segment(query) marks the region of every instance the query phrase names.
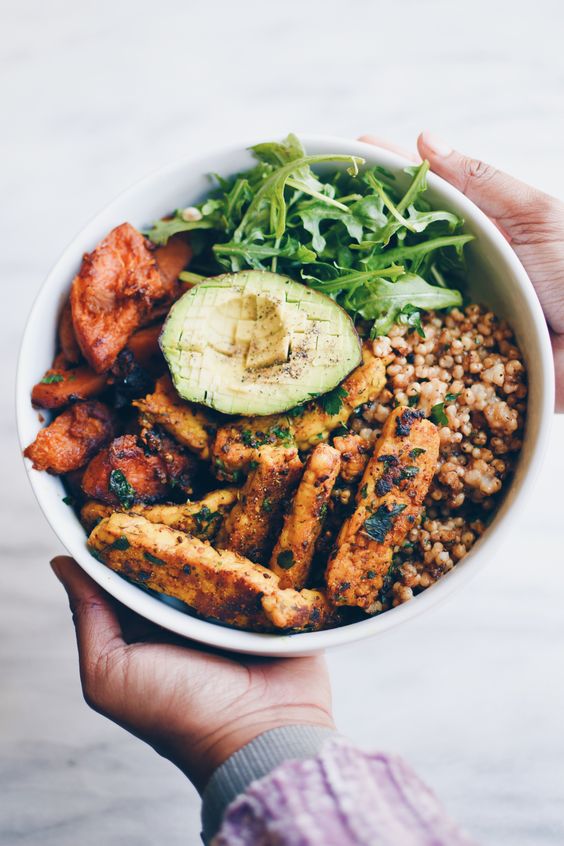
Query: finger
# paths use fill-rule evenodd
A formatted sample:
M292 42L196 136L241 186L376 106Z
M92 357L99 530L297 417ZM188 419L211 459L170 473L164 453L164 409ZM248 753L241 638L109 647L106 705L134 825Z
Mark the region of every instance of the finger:
M512 237L511 229L523 224L519 217L520 211L523 217L529 211L531 204L547 199L547 195L508 175L485 162L463 155L428 132L422 132L419 137L417 143L421 157L429 160L431 169L461 191L488 215L501 221L508 234Z
M51 561L51 566L67 593L75 627L82 675L87 674L98 663L99 659L107 655L114 649L124 645L121 628L116 611L105 593L76 563L71 557L59 556Z
M405 158L418 163L420 160L419 156L415 153L404 148L376 135L370 134L366 134L359 137L358 140L389 151L397 154Z

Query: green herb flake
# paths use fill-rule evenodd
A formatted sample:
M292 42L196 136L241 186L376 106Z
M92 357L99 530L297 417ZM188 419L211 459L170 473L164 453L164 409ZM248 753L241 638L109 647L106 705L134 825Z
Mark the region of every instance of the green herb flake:
M145 559L151 563L158 566L165 566L165 561L161 559L149 552L145 551L143 554Z
M263 502L262 504L262 508L265 512L269 512L268 513L272 511L272 503L271 498L267 497L266 497Z
M324 520L327 514L328 510L328 505L327 503L323 503L320 509L319 514L319 518L320 520Z
M277 563L281 568L286 570L291 568L294 564L294 556L292 550L284 550L278 554L277 559Z
M426 453L426 450L423 448L415 447L410 450L409 455L410 458L415 459L421 455Z
M124 473L120 469L115 469L111 471L109 479L109 489L117 498L122 506L126 509L130 509L134 502L136 493L134 489L129 483Z
M115 540L109 547L109 549L121 551L129 550L130 544L126 537L122 535Z
M249 463L249 470L255 470L259 465L258 461L257 461L253 459Z
M41 384L52 384L59 383L64 381L64 376L60 374L50 374L43 377L40 381Z
M368 493L368 484L364 484L361 489L360 492L361 498L366 498Z
M419 472L419 468L416 466L407 466L401 469L400 479L410 479L416 476Z
M335 389L319 397L318 401L326 413L333 416L339 413L343 404L343 401L348 395L347 391L341 386L337 386Z
M394 504L390 507L384 504L378 507L375 513L366 519L364 523L364 529L367 535L374 540L380 543L384 543L386 537L393 527L393 522L394 518L404 511L407 506L404 504Z
M70 496L71 495L67 495L62 498L62 502L66 505L70 507L74 506L74 497Z
M448 426L448 419L446 414L444 410L444 402L441 402L434 405L431 409L431 417L434 422L438 425L444 426Z
M445 396L445 401L449 402L453 402L457 400L457 399L460 395L460 392L456 393L447 393Z
M294 407L286 412L286 416L290 418L295 418L303 415L306 409L305 403Z
M419 395L415 394L408 397L408 405L409 407L413 407L417 406L419 399Z
M270 433L275 436L275 438L282 442L284 444L290 443L293 439L293 435L289 427L279 426L275 426L270 429Z
M94 547L88 546L87 548L91 556L99 562L104 564L104 560L100 552L96 549Z

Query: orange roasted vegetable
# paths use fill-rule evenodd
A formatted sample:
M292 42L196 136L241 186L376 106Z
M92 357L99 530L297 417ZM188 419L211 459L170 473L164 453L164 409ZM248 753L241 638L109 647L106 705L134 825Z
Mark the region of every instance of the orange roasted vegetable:
M100 402L90 401L75 404L58 416L51 424L40 430L34 442L24 450L24 455L32 461L35 469L58 474L68 473L84 466L101 447L111 439L114 433L114 422L110 410Z
M124 223L111 231L90 254L85 255L79 272L73 281L71 291L72 320L77 341L86 359L97 373L103 373L110 369L119 353L126 345L133 332L141 326L155 308L171 300L171 285L159 270L154 253L149 249L143 236L129 223Z

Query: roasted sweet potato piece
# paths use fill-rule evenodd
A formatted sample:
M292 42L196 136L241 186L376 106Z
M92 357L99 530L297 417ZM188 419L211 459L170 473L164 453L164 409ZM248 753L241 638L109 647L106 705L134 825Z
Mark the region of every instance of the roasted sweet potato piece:
M354 513L345 521L338 536L336 552L329 562L326 573L328 596L335 605L355 605L370 611L376 599L392 560L393 548L402 542L409 529L413 526L437 466L439 447L438 428L420 412L410 408L400 407L391 412L389 416L359 485Z
M32 388L32 405L39 407L49 409L61 408L77 400L86 400L97 396L104 390L107 380L105 375L96 374L87 364L72 368L54 367L48 370L41 381Z
M170 378L167 374L158 380L154 392L132 403L140 410L140 420L141 426L159 425L181 444L204 460L209 458L211 441L217 425L213 416L198 407L180 399L174 388Z
M156 372L162 372L165 364L158 342L159 337L162 330L162 322L154 325L141 329L134 333L128 340L127 347L133 354L137 362L153 374Z
M50 472L54 474L63 474L83 467L101 447L111 439L114 433L114 423L111 412L102 403L94 401L76 403L57 417L51 424L40 430L34 442L24 450L24 455L32 461L35 469Z
M319 444L310 455L289 511L285 518L283 527L272 553L269 568L279 576L281 588L303 588L307 582L316 543L320 535L332 490L339 472L341 461L339 452L327 444Z
M221 525L224 516L237 500L237 491L232 487L211 492L200 500L181 504L133 505L128 513L138 514L153 523L160 523L193 535L202 539L210 540L214 538ZM81 507L80 518L85 528L89 533L100 520L111 515L116 509L112 506L96 500L89 500Z
M171 482L185 490L189 487L193 466L189 456L167 440L162 448L155 448L153 452L137 436L129 434L118 437L111 444L92 459L85 471L82 483L83 491L87 496L115 506L129 506L136 502L144 502L149 503L164 499L170 491Z
M74 330L70 300L67 300L61 312L59 320L58 330L59 346L65 360L68 364L78 364L82 357L81 351L76 338Z
M277 575L230 550L216 550L208 543L160 524L154 524L138 515L115 513L100 522L90 535L88 545L96 557L112 569L143 586L183 601L195 609L200 615L242 628L268 632L281 627L292 630L319 629L329 622L331 610L323 594L313 591L280 590Z
M71 291L72 320L77 341L86 359L97 373L102 373L110 369L119 353L125 346L133 333L156 307L167 301L170 296L170 286L159 271L154 254L149 250L143 237L130 223L124 223L111 231L90 254L85 255L79 272L73 281Z
M155 259L166 286L168 287L171 300L181 291L177 289L178 276L186 267L189 263L192 256L192 250L185 236L180 233L171 237L168 241L166 245L158 247L154 252Z
M269 552L281 519L282 505L291 495L298 481L302 468L302 464L295 448L287 448L276 446L264 446L258 451L256 467L252 469L239 495L239 500L225 520L217 540L217 546L235 551L257 562L265 562L268 558Z

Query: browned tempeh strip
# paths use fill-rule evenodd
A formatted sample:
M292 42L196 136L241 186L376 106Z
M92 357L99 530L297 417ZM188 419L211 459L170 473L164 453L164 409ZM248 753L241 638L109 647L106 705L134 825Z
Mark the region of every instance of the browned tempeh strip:
M319 444L314 450L308 460L289 512L285 518L283 527L270 559L270 569L280 577L280 587L300 589L306 585L317 540L320 534L328 504L341 464L339 452L328 444Z
M326 440L332 431L346 423L359 406L376 399L385 385L388 359L375 357L371 346L368 342L363 345L363 363L353 371L343 382L341 387L345 393L340 410L335 414L328 414L317 400L309 403L303 413L292 420L295 440L300 450L305 450L322 440Z
M150 427L156 424L160 426L181 444L185 446L203 460L208 460L210 453L210 445L216 426L213 417L202 409L180 399L173 386L170 378L167 374L157 381L154 393L148 395L142 399L135 400L132 404L140 410L140 422L143 427Z
M154 524L140 516L116 512L100 522L90 535L88 546L96 557L116 572L148 588L182 600L203 616L242 628L248 628L258 631L270 631L281 627L296 630L322 627L328 619L330 609L322 594L315 591L280 591L278 577L265 568L229 550L217 551L208 543L160 524ZM267 597L274 598L265 611L263 605Z
M296 485L302 469L302 464L294 447L288 448L277 446L264 446L257 453L256 465L249 475L239 495L239 500L225 520L218 538L217 545L232 550L258 562L267 560L274 537L280 523L280 518L283 502L290 497Z
M232 487L211 492L198 501L175 505L162 504L152 505L135 504L128 513L141 515L151 522L158 523L192 534L202 539L211 539L216 535L225 514L236 501L237 491ZM90 532L100 521L120 509L97 500L88 500L82 507L80 515L84 527Z
M439 449L439 437L437 427L419 412L409 408L400 407L390 413L359 486L354 514L343 524L338 537L336 552L329 562L326 573L328 596L336 605L355 605L369 610L375 601L391 562L394 545L399 545L415 521L436 469Z

